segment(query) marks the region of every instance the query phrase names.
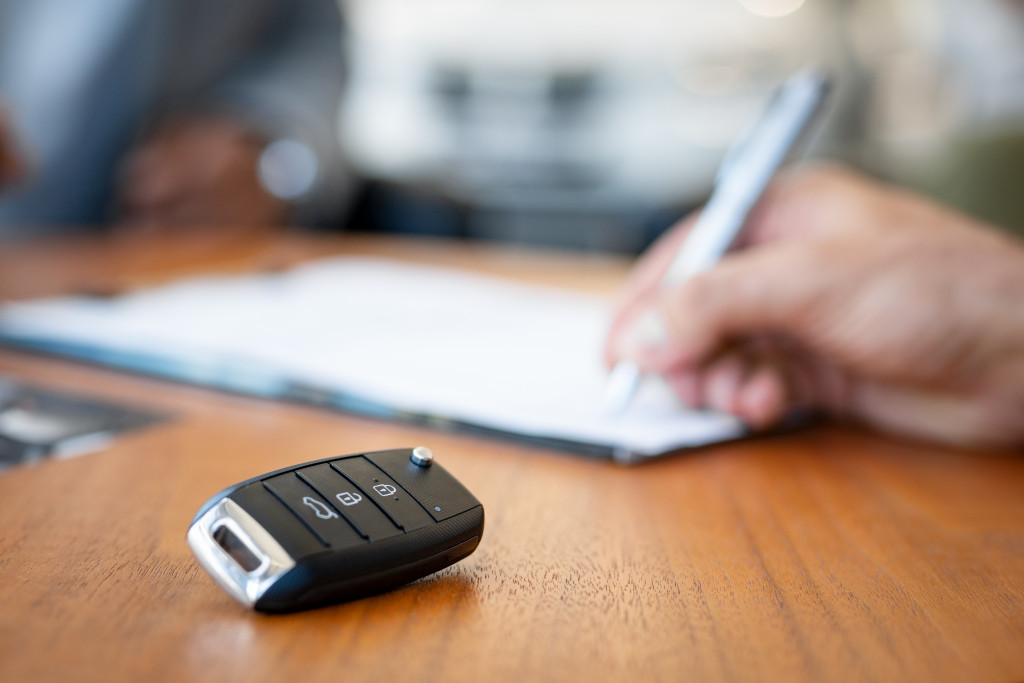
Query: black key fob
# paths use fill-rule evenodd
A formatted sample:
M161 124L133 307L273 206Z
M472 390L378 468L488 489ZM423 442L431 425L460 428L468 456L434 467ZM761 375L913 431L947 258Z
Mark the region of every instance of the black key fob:
M221 586L242 603L259 611L283 612L339 602L385 591L442 569L473 553L483 533L484 513L481 503L435 460L430 449L419 447L328 458L272 472L225 489L203 505L192 522L186 538L197 559Z

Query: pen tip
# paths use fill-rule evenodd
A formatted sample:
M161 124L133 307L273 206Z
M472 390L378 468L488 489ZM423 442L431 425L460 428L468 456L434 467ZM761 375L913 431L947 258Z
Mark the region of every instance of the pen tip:
M638 365L631 361L619 361L609 375L601 405L601 414L607 417L616 417L625 412L628 407L639 384L641 374Z

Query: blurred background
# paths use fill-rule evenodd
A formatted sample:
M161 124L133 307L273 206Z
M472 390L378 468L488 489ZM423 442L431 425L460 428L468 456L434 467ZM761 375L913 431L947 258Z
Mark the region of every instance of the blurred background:
M350 75L339 130L348 158L362 177L372 180L368 214L379 229L453 234L604 250L638 251L682 213L705 200L724 149L762 109L775 86L808 62L823 64L835 75L837 86L830 113L809 154L844 161L869 172L923 190L1004 226L1021 228L1024 206L1019 188L1024 177L1024 3L1014 0L491 0L346 0Z
M771 93L786 77L808 63L823 65L835 75L835 97L808 155L838 160L927 193L1012 230L1024 223L1024 0L292 0L0 0L0 129L24 158L28 173L7 161L0 143L0 177L22 178L0 194L0 236L47 234L97 225L160 230L184 225L259 226L294 224L332 229L432 234L603 251L636 252L706 198L724 149L759 115Z

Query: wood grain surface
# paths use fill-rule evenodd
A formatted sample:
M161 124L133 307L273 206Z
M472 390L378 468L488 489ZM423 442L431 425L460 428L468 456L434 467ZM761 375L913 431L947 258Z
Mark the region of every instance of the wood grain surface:
M166 422L123 437L102 453L9 470L0 482L0 681L577 681L1024 681L1024 458L1015 453L952 451L833 425L702 449L630 469L554 452L224 394L11 351L2 351L0 372L50 387L121 401L174 415ZM247 611L216 586L192 558L184 537L198 506L223 487L271 469L336 454L424 444L483 501L488 521L477 553L456 566L389 594L299 614L265 617ZM436 262L552 284L610 293L625 270L617 260L391 240L292 237L226 249L207 261L165 249L88 242L0 253L0 292L12 297L59 290L133 286L197 269L278 267L291 259L338 250ZM30 283L20 280L29 273L51 274Z

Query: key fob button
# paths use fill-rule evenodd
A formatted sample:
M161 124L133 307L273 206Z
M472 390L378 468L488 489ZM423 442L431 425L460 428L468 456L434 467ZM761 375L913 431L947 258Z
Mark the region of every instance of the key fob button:
M328 545L335 547L342 547L365 543L364 539L338 511L310 486L300 479L294 471L267 479L264 484L278 499L294 513L320 538Z
M294 558L301 557L324 551L327 544L289 509L281 505L280 500L269 491L260 481L240 487L228 496L244 509L269 533L274 537L290 556Z
M360 488L339 473L327 463L324 463L298 470L298 475L332 503L335 508L352 523L356 530L371 541L377 541L403 533L402 529L378 508Z
M409 452L405 450L391 450L365 454L367 458L415 497L436 521L442 521L479 505L475 497L458 481L449 473L438 467L425 468L410 461Z
M399 526L408 532L433 524L434 520L410 494L371 462L363 457L353 457L331 462L332 467L358 486L363 492Z

